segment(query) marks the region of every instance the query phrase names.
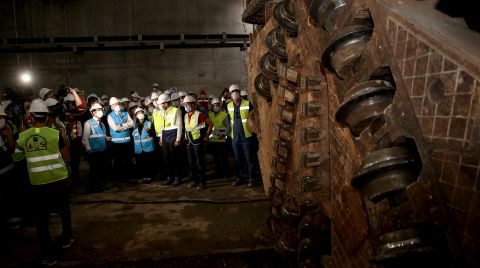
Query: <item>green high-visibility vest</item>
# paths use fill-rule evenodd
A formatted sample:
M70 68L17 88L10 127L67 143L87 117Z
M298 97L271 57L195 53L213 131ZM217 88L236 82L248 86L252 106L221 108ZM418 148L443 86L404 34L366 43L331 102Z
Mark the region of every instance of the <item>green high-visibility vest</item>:
M247 125L248 118L249 112L249 101L247 100L242 100L239 108L240 110L240 114L242 121L243 128L245 137L248 138L252 136L252 134ZM234 136L234 119L235 121L234 114L234 104L235 103L232 102L228 103L227 107L231 122L231 137L233 140Z
M24 153L16 146L14 153L11 154L14 162L18 162L24 159L25 157ZM16 125L9 119L7 119L7 122L11 125L13 133L13 137L14 136L18 133L18 129Z
M152 115L153 119L154 126L156 135L158 137L160 137L162 132L161 127L161 113L162 111L155 108Z
M165 115L165 111L161 110L158 112L159 116L159 130L160 136L164 129L165 130L169 130L178 129L176 121L176 118L177 108L173 107L174 106L169 106L169 107L166 111L166 117ZM155 129L157 129L156 126Z
M198 120L200 113L200 112L196 110L191 116L189 122L188 119L188 113L184 115L186 116L184 118L185 124L186 136L187 140L188 140L193 141L197 140L201 138L201 134L200 130L204 128L205 128L205 122L198 124ZM187 135L191 135L191 140L189 136Z
M210 143L211 142L226 142L226 137L224 138L216 138L215 135L218 131L223 132L227 131L226 130L226 126L224 125L224 121L227 116L226 112L221 111L216 114L212 111L209 112L209 117L212 121L214 125L212 132L212 133L209 138Z
M24 151L25 153L30 180L31 185L42 185L65 179L68 177L68 172L65 163L63 159L58 145L59 141L59 131L46 127L40 128L31 128L21 133L17 143Z

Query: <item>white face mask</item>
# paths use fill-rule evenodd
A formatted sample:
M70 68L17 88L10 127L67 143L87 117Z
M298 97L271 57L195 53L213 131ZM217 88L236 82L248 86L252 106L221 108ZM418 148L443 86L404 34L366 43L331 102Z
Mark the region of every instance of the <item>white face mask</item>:
M191 112L193 110L191 104L186 104L185 107L186 112Z
M3 117L1 120L0 118L0 129L3 129L5 126L6 121L5 120Z
M114 111L118 113L119 112L121 111L121 107L118 105L117 104L114 108Z
M220 111L220 107L213 107L213 111L215 112L219 112Z
M153 107L149 107L151 108L148 108L149 113L153 113Z
M233 100L238 100L240 98L240 94L237 92L233 92L231 95Z
M137 119L142 120L144 120L145 116L143 113L139 113L136 115Z
M174 106L178 108L180 107L180 100L177 100L173 101Z
M103 111L97 111L95 114L98 119L99 117L99 119L103 117L104 115Z

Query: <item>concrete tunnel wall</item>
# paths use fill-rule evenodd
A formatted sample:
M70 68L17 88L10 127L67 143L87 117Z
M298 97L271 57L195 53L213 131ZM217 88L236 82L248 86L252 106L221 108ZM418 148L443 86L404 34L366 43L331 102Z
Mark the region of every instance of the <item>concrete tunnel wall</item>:
M237 48L219 48L215 49L182 49L117 51L74 53L64 53L0 54L0 88L19 86L19 91L29 95L43 87L57 88L59 84L67 84L83 89L87 94L93 92L101 94L124 96L131 90L135 90L144 95L150 92L152 83L156 82L164 89L174 86L182 90L198 91L203 87L208 94L217 94L220 90L234 82L246 86L247 77L244 60L246 51L241 51ZM9 37L45 37L109 35L200 34L218 34L224 32L232 34L243 34L251 32L252 26L241 23L241 14L244 8L242 0L180 0L170 1L146 0L142 1L126 0L114 0L96 1L90 0L68 1L34 1L16 1L14 6L12 1L0 1L1 18L5 22L0 25L0 38ZM18 73L22 70L31 70L35 78L32 88L22 88L18 80Z

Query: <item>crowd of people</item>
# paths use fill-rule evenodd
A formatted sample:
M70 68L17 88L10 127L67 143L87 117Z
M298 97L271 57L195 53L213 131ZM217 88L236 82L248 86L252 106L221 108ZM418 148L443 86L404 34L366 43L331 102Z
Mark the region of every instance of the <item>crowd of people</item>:
M164 185L174 187L180 185L190 176L192 182L187 185L201 191L207 186L205 154L212 154L215 174L209 178L228 178L233 175L229 166L228 153L232 148L235 158L235 178L231 185L237 186L248 182L249 188L259 184L259 175L256 170L255 137L248 126L249 114L253 108L246 91L233 83L218 96L211 95L207 98L203 90L200 95L171 88L162 92L154 82L152 93L144 98L134 91L127 97L100 96L93 93L84 98L78 89L68 88L60 93L46 87L40 90L36 99L19 103L4 100L0 109L0 197L5 200L18 200L8 204L2 200L2 227L19 218L28 218L26 199L34 205L31 213L36 224L37 233L45 264L55 263L53 245L48 226L48 217L52 211L58 212L62 218L63 230L61 246L68 249L74 241L70 216L69 193L74 185L79 184L79 168L82 157L86 159L89 165L88 190L94 192L104 191L106 181L144 182L149 183L157 179ZM248 170L248 176L244 175L243 169L245 162ZM28 194L30 198L23 198L20 192Z

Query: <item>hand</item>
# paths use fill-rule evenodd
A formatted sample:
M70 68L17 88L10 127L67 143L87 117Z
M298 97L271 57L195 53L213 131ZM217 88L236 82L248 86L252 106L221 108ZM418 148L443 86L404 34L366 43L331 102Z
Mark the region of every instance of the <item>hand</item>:
M72 94L74 94L75 90L76 89L70 88L69 87L69 92Z
M173 144L177 147L181 145L181 142L179 141L175 141L175 144Z
M163 140L160 140L159 143L160 146L163 146Z
M88 150L85 152L89 153L92 153L92 150Z
M106 138L109 143L111 141L111 137L107 136L107 138Z

